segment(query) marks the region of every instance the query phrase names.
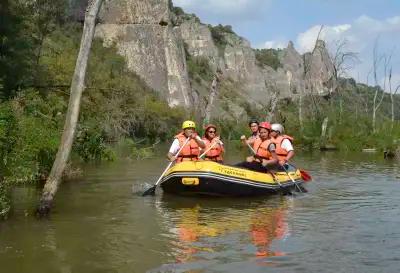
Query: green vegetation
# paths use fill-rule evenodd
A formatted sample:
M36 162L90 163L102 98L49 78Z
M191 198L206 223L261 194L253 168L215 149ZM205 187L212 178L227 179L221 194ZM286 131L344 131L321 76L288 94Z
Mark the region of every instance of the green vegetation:
M6 217L10 209L10 187L27 183L34 184L45 179L48 175L58 148L69 97L69 87L74 69L83 25L71 21L64 0L50 1L11 1L3 0L0 7L0 217ZM156 143L170 139L177 132L180 121L188 115L181 107L172 109L136 75L128 71L124 59L112 48L104 48L101 40L95 40L92 47L86 80L86 89L83 95L79 123L73 150L73 159L84 161L114 160L119 156L128 156L136 160L151 157ZM375 88L349 81L340 87L340 92L328 98L308 95L303 98L303 127L299 130L298 99L280 101L273 121L284 123L288 133L294 135L297 146L313 149L325 144L332 144L343 150L359 151L363 148L393 149L400 138L400 114L399 110L400 97L396 95L396 120L392 127L390 119L390 99L386 96L379 110L377 131L372 133L371 116L372 104ZM219 89L218 111L212 121L221 127L221 134L224 139L238 139L247 129L247 121L251 116L263 120L267 115L267 109L256 108L247 100L242 84L228 79L222 79ZM189 75L200 105L207 96L214 73L207 58L186 55ZM222 55L234 33L231 27L219 25L210 28L215 42ZM281 67L279 60L280 50L256 50L256 57L260 65L267 65L275 69ZM321 140L321 126L325 118L329 119L326 138ZM183 16L181 8L173 8L176 15ZM199 117L193 114L192 118Z
M206 57L193 57L188 54L186 54L187 58L187 67L189 75L189 77L193 80L197 81L199 84L203 80L207 82L211 82L213 78L213 73L208 60Z
M173 5L173 1L172 0L168 0L168 6L171 11L176 15L178 16L182 15L186 14L185 13L182 8L178 7L176 7Z
M60 10L54 13L52 9L51 1L43 1L43 6L37 7L30 13L27 6L14 2L5 1L1 8L0 45L0 161L0 217L5 217L10 209L9 196L10 188L16 185L43 181L48 175L58 148L69 97L69 86L74 69L82 31L82 25L59 19L66 18L65 14L58 17ZM185 115L184 110L179 108L172 109L136 75L128 71L124 59L112 48L103 48L101 40L95 40L92 47L86 80L86 88L82 100L81 113L77 131L76 141L73 148L73 159L85 161L114 160L117 156L117 144L126 141L130 143L128 156L135 159L152 156L153 143L172 137L177 132L177 120L181 120ZM48 23L48 28L44 29L43 20ZM138 139L144 140L139 143Z
M343 151L360 151L364 148L375 148L381 151L386 150L393 150L396 146L400 137L400 117L398 112L392 129L389 112L391 104L388 95L384 100L380 109L377 120L379 120L376 133L372 129L371 111L372 107L372 102L375 89L362 84L357 84L352 86L342 87L340 92L327 99L316 96L305 96L303 102L303 131L299 130L298 102L289 101L281 102L278 108L279 112L276 116L277 120L285 125L287 132L295 136L296 140L296 145L309 149L318 149L326 144L333 145ZM328 126L325 140L321 138L322 123L325 118L328 118ZM395 102L396 106L400 104L400 97L398 95Z
M279 49L274 49L270 48L272 49L255 49L255 53L256 59L259 65L262 66L269 66L273 68L275 70L282 67L279 57L283 50Z
M0 220L3 219L7 218L8 215L11 209L10 194L10 185L7 183L3 181L1 182L0 183Z
M397 109L392 130L391 115L391 105L389 93L384 98L377 118L378 122L377 130L373 134L372 125L372 114L373 98L376 88L356 83L351 80L345 80L338 92L330 97L323 97L312 95L303 96L302 109L303 127L301 131L299 116L299 99L286 99L279 102L271 122L278 122L284 125L287 133L294 136L296 147L300 149L314 150L327 145L332 145L342 151L354 151L358 152L365 148L375 148L380 151L388 150L393 151L400 145L400 113ZM228 79L220 84L218 112L221 116L215 118L211 121L219 125L224 139L238 139L243 132L247 132L247 119L253 117L263 121L268 114L267 108L257 109L243 97L241 85ZM325 118L328 118L328 125L325 138L321 138L322 130L322 125ZM400 97L398 94L395 98L395 110L400 104Z
M220 56L223 56L226 45L228 45L228 41L226 36L229 34L235 34L232 28L232 26L228 25L224 26L220 24L216 26L208 25L211 32L212 37L215 44L218 47Z
M179 7L175 7L172 2L172 0L169 0L169 8L172 13L172 14L176 16L176 18L172 18L172 19L174 26L178 26L179 25L184 21L189 20L193 20L198 23L200 23L200 19L194 14L189 14L185 13L183 9Z

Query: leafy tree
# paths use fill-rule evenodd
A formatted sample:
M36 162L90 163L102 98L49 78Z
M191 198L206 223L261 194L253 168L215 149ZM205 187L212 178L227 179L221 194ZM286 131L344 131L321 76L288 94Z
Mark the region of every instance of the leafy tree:
M32 59L30 58L33 47L31 40L24 34L25 25L21 16L16 14L15 3L12 6L8 0L3 0L0 4L0 99L5 100L15 95L20 86L31 78L31 65Z
M56 29L56 27L60 25L65 22L66 17L67 5L67 1L63 0L24 0L26 7L30 12L25 18L29 21L32 32L32 38L36 46L35 59L37 66L39 63L42 52L43 46L44 41L49 34Z

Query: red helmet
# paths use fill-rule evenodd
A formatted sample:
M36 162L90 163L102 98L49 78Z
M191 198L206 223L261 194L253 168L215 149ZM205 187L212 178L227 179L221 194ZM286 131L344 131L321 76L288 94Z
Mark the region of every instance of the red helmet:
M259 128L264 128L270 130L271 130L271 124L268 122L262 122L259 124Z

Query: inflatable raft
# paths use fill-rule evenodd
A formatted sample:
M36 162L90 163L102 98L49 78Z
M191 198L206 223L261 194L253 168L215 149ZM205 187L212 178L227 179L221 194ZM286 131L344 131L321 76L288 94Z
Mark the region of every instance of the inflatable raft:
M183 195L198 195L221 196L252 196L285 193L300 187L303 182L300 170L291 167L286 174L285 170L268 173L257 172L241 168L221 164L209 161L189 161L176 164L170 168L161 180L161 186L164 192L169 193Z

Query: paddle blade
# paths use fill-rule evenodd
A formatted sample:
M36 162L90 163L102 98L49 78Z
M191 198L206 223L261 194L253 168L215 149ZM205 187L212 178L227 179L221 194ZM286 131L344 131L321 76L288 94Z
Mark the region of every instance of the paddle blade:
M155 195L156 188L156 184L155 186L153 186L145 191L142 195L142 196Z
M300 172L302 179L306 182L308 182L312 180L312 179L311 175L307 174L309 173L304 170L300 170Z

